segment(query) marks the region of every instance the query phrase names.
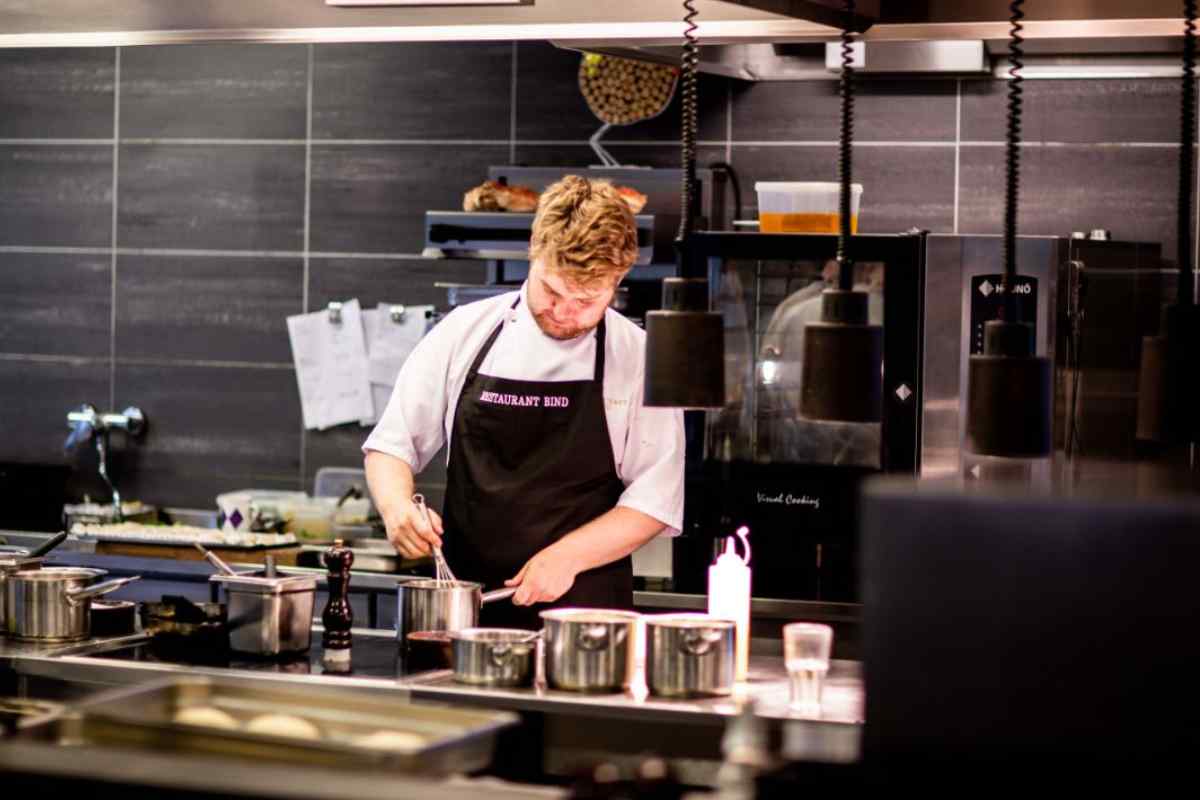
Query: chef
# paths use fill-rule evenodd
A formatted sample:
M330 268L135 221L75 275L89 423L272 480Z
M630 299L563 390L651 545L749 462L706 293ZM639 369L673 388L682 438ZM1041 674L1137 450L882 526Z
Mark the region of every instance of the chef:
M538 612L550 605L626 608L632 607L632 552L660 533L677 534L682 525L684 441L682 412L643 406L644 331L609 307L617 287L637 256L636 226L630 209L610 184L569 175L542 193L532 229L529 276L519 290L455 309L424 337L401 369L387 409L363 446L368 483L391 542L404 557L420 557L440 545L456 578L483 583L485 588L517 587L513 600L483 606L481 625L541 628ZM428 523L412 502L415 475L448 443L445 500L441 517L430 510Z

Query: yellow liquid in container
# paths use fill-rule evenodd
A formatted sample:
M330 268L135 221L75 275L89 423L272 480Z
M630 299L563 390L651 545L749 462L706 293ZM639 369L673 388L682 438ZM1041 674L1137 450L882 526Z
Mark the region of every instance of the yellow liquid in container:
M759 230L764 233L813 233L834 234L839 232L840 215L836 213L797 213L759 212ZM857 233L858 216L851 216L851 233Z

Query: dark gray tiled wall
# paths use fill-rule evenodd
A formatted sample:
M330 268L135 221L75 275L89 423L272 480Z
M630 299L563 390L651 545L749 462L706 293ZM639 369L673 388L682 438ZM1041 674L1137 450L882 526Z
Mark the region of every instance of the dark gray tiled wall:
M311 175L312 186L311 239L313 250L327 252L420 253L423 248L423 213L430 208L461 209L463 186L470 185L468 176L486 176L487 166L508 161L509 147L505 145L313 145Z
M434 281L478 282L485 276L482 262L421 260L421 215L429 207L458 208L462 189L480 180L488 165L507 163L583 167L596 161L585 140L600 127L577 90L578 55L539 42L472 44L221 45L73 50L10 50L0 53L0 333L0 459L60 461L66 410L85 400L106 407L140 403L152 421L147 439L128 448L118 439L114 468L128 493L153 502L211 507L216 493L250 485L300 489L322 465L358 466L365 429L350 425L327 431L303 431L283 317L354 296L363 302L445 303ZM1121 237L1173 244L1178 85L1174 80L1027 81L1021 216L1023 232L1054 234L1105 226ZM891 233L917 224L942 233L999 231L1006 83L987 81L863 81L856 108L855 179L866 185L860 229ZM741 176L748 217L756 212L755 180L835 180L838 99L833 81L748 84L701 76L698 163L731 160ZM611 152L626 164L678 166L679 98L658 119L610 131ZM439 506L445 459L440 455L422 477L422 490ZM93 458L84 453L75 486L96 491Z
M1165 242L1164 253L1174 254L1176 234L1176 199L1178 155L1177 148L1071 145L1050 147L1026 147L1021 150L1022 178L1019 211L1019 229L1027 234L1061 235L1066 225L1075 230L1109 229L1118 240ZM1003 218L1003 194L992 188L1004 186L1004 151L1002 147L964 147L961 160L960 229L978 233L1001 233Z
M308 49L305 45L266 45L250 47L232 44L138 47L121 50L121 137L126 138L239 138L302 139L306 136Z
M65 48L52 51L33 51L6 48L0 52L0 138L111 138L113 134L114 58L112 50L105 48Z
M399 47L389 44L356 44L323 46L314 50L313 138L322 139L508 140L510 124L513 48L508 42L479 44L416 44Z
M740 141L837 141L840 127L840 98L835 81L773 82L739 85L734 91L733 138ZM952 81L905 82L892 80L873 80L861 83L856 93L854 131L857 141L927 141L954 142L956 133L957 84Z
M116 352L123 358L287 363L291 358L284 318L302 312L304 271L303 258L217 258L205 256L120 255L117 260L116 303Z
M121 145L119 166L118 245L147 248L191 248L231 250L301 250L303 243L305 167L305 148L285 145Z
M108 246L111 238L112 174L112 148L99 145L24 145L0 144L0 241L0 245L100 247Z
M110 257L106 254L50 254L18 253L0 253L0 297L4 298L4 307L0 317L0 352L14 354L67 355L108 358L110 351L111 305L111 282Z
M1157 79L1153 80L1039 80L1024 82L1022 136L1025 141L1086 143L1103 142L1136 143L1178 141L1180 86L1178 80ZM967 141L998 141L1005 137L1008 88L1007 82L969 81L962 85L962 140Z

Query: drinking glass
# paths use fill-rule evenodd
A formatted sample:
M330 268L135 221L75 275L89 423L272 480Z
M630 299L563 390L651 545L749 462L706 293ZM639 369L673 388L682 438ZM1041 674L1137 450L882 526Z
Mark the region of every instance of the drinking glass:
M812 623L792 623L783 627L785 663L791 686L791 708L806 716L820 716L823 685L829 666L833 635L831 626Z

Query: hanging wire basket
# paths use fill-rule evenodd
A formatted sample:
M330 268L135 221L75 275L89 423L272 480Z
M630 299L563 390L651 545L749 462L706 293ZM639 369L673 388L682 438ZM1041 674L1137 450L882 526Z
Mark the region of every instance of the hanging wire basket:
M675 66L586 52L581 59L578 74L579 87L590 110L603 124L588 141L604 166L620 166L619 162L601 145L600 140L613 125L632 125L658 116L669 106L678 84L679 68Z

